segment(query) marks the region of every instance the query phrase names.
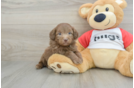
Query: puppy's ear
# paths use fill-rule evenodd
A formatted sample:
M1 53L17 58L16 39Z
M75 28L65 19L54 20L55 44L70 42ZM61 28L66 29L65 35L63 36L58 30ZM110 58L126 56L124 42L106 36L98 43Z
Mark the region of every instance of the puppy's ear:
M78 32L73 28L75 27L72 27L73 33L74 40L75 39L79 38L78 37Z
M51 40L55 40L56 32L56 28L55 28L50 32L49 36Z

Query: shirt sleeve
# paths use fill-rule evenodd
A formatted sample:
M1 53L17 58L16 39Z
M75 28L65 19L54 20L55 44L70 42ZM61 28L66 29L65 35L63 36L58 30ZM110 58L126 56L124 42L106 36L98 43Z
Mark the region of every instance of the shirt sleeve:
M122 35L123 42L124 44L124 48L127 48L133 41L133 35L125 30L121 28L120 28Z
M93 30L91 30L87 32L82 35L78 38L78 40L83 47L86 48L87 48L90 42L90 40Z

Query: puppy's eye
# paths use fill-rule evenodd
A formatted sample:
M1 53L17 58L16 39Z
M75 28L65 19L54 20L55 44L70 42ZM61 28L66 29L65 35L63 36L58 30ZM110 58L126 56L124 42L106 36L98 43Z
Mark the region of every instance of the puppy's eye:
M67 34L72 34L70 32Z
M58 35L61 35L61 33L58 33Z
M98 13L98 9L96 9L96 13Z
M107 6L106 11L109 11L109 8Z

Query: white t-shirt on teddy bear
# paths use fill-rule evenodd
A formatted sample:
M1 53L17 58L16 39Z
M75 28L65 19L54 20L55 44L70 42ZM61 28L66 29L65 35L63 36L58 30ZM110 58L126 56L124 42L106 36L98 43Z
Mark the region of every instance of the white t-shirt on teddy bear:
M90 41L88 48L92 48L94 49L97 48L95 49L101 48L108 49L112 49L125 50L124 47L123 43L122 34L120 30L120 28L112 28L114 29L102 30L93 30Z

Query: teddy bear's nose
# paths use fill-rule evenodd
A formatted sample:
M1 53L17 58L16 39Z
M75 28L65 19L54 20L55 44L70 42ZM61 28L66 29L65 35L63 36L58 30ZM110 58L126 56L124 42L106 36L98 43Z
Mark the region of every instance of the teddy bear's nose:
M94 20L97 22L102 22L106 17L106 15L104 14L99 14L95 16Z

